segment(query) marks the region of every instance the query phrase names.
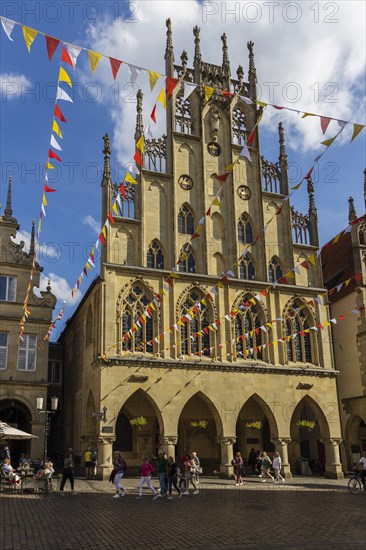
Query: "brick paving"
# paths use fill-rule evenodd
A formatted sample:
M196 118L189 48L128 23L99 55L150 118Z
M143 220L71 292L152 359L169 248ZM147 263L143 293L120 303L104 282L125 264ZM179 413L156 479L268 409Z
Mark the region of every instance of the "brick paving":
M337 481L299 477L284 485L265 484L254 478L246 480L243 487L237 489L232 481L201 479L199 495L170 500L162 499L153 500L150 492L144 491L143 500L136 500L138 479L130 478L123 481L129 494L119 499L112 499L113 487L108 482L76 480L77 495L72 495L67 481L66 492L62 495L54 489L48 496L37 493L16 494L4 492L0 494L0 549L5 550L85 549L94 550L120 549L137 550L143 549L154 550L247 550L278 549L295 550L364 549L366 534L366 491L354 497L347 490L347 480Z

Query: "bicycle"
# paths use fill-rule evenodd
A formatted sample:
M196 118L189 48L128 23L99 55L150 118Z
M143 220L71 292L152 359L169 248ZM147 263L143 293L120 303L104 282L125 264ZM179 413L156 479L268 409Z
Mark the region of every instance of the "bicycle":
M348 483L348 489L351 494L356 495L360 493L363 489L363 484L361 480L361 472L357 470L353 472L353 474Z

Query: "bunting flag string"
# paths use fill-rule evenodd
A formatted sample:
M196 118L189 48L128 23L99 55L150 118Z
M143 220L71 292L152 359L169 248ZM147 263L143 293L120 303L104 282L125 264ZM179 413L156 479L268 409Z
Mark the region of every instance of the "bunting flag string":
M54 168L50 160L51 159L61 162L63 161L54 150L62 151L62 148L53 134L55 133L59 138L63 138L61 131L58 124L55 119L58 118L61 122L66 123L66 119L63 115L58 103L59 100L72 101L66 92L59 86L62 81L72 88L72 82L66 70L62 67L63 55L62 49L59 64L59 69L56 90L55 105L53 113L51 128L50 143L46 165L46 169L40 211L34 243L34 251L29 280L23 305L23 314L19 324L19 334L18 338L19 342L23 342L23 335L27 319L32 314L28 306L29 297L32 287L32 282L36 267L36 262L38 257L40 236L42 230L43 218L46 217L46 207L48 206L47 193L53 193L57 190L48 186L48 171ZM51 59L57 47L56 39L47 39L46 35L49 59ZM31 40L33 34L23 30L28 50L35 37Z
M147 73L152 91L159 77L163 77L167 83L166 93L169 99L171 85L174 90L173 80L177 80L147 68L138 67L123 60L116 59L106 54L96 52L85 47L69 43L59 38L50 36L36 29L22 25L20 22L1 16L1 20L2 26L9 40L14 41L12 37L13 30L15 25L22 27L23 34L26 45L29 52L32 44L38 34L46 36L49 59L51 59L53 54L52 49L56 49L59 42L62 42L62 61L67 63L75 68L78 55L83 51L88 53L92 73L93 75L101 58L105 58L110 61L112 76L115 80L119 68L122 63L127 64L130 74L131 82L136 82L141 70ZM337 121L340 125L352 124L354 128L351 143L365 127L365 125L332 117L326 116L322 114L312 113L298 109L277 105L273 103L256 100L252 100L245 96L238 95L238 93L222 91L216 90L212 87L185 82L184 91L185 100L195 88L202 89L204 93L204 102L207 103L214 93L226 96L237 96L247 104L256 104L262 107L270 106L277 110L286 110L302 114L302 118L311 117L319 117L321 129L324 135L331 121ZM165 90L158 101L164 102L165 94Z

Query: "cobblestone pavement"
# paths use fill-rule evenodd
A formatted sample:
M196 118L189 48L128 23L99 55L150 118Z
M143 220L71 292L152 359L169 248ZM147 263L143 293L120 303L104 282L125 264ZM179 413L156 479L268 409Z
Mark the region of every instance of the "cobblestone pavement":
M124 498L112 499L113 487L108 482L76 480L76 495L71 494L68 483L64 495L55 490L47 495L36 493L15 494L2 492L0 496L0 548L4 550L86 549L91 550L123 549L130 550L146 549L151 550L238 550L245 549L328 550L365 548L366 526L365 518L366 491L354 497L347 490L347 480L338 481L310 478L296 478L283 485L277 485L254 478L246 479L243 487L236 488L233 481L201 479L198 496L191 494L179 500L175 494L173 501L162 498L153 501L150 491L144 490L143 500L136 500L138 478L128 478L123 483L128 492Z

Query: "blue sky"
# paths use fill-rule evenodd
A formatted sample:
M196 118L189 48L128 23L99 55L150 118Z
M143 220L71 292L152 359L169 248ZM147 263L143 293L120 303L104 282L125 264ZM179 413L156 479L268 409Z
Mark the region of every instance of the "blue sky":
M183 49L188 51L188 65L192 67L194 47L192 28L197 24L201 29L201 48L204 61L221 64L221 33L227 33L232 76L241 63L246 77L248 68L247 40L254 40L260 98L290 107L365 124L365 6L363 2L185 2L62 2L6 2L1 3L1 15L64 40L164 74L165 19L171 16L176 64ZM101 223L101 206L100 181L103 164L103 136L107 131L111 135L112 158L115 180L123 175L123 164L132 158L136 86L131 85L127 67L123 64L114 84L107 59L103 59L92 77L86 52L81 52L75 70L67 69L74 83L72 94L75 103L59 102L68 123L61 126L64 136L60 156L64 162L50 174L49 185L57 189L57 193L48 195L49 203L41 234L41 258L45 277L52 273L52 285L60 300L65 299L81 271L91 244L95 242ZM44 36L38 34L28 54L20 26L15 26L10 42L1 28L1 203L5 205L8 174L13 174L13 211L20 224L23 237L30 231L32 219L38 220L44 180L42 174L49 146L55 89L59 66L60 46L49 63ZM318 207L320 240L323 244L347 225L349 196L353 195L358 216L364 213L363 188L363 172L365 165L365 131L350 145L351 128L347 127L323 158L314 176L316 202ZM319 119L303 119L297 114L268 108L261 124L262 153L270 162L278 159L277 121L282 120L286 132L291 184L297 183L311 166L313 160L323 149ZM144 92L145 123L155 101L159 86L150 94L147 75L141 73L137 82ZM304 184L291 198L296 210L306 212L308 206L306 188ZM325 137L332 137L337 131L337 123L331 122ZM71 315L74 305L66 307L65 317ZM81 289L83 295L88 285L85 280ZM94 269L89 276L90 281L98 272ZM163 128L159 123L156 138Z

